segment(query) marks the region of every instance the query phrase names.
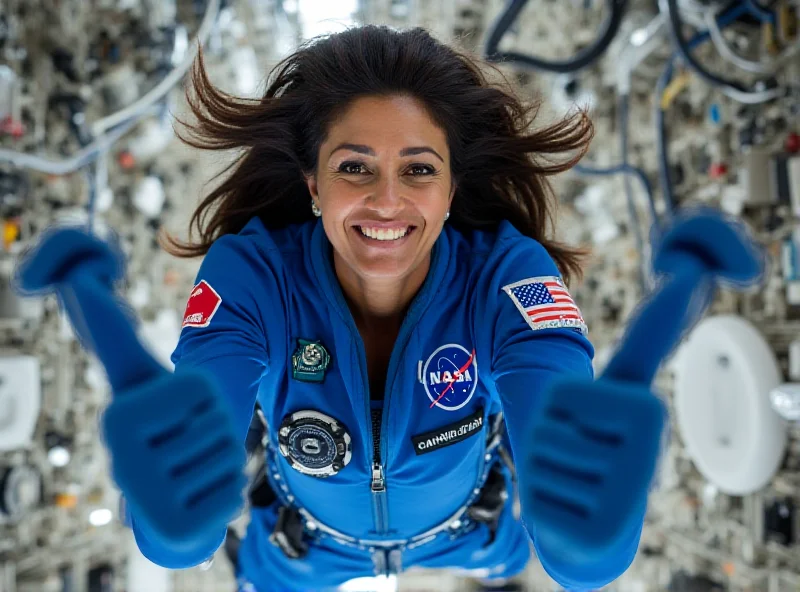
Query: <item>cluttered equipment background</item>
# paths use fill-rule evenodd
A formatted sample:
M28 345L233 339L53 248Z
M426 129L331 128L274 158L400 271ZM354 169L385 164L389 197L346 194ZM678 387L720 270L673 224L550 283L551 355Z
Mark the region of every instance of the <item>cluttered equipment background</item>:
M199 262L173 259L159 249L155 235L162 226L179 233L224 159L190 150L173 137L173 114L185 114L182 81L201 43L213 81L233 95L256 96L269 69L303 40L359 22L422 27L495 63L527 93L545 96L542 117L589 105L597 133L590 152L577 168L554 180L560 202L558 230L564 240L594 248L585 280L572 288L597 350L596 371L602 370L632 311L653 285L649 251L661 227L681 207L706 204L743 219L770 255L766 282L750 292L722 291L658 376L656 384L670 405L671 437L659 471L638 556L629 571L609 588L620 592L681 591L796 592L800 590L800 73L800 3L795 0L358 0L335 2L284 0L6 0L0 6L0 592L136 592L228 590L233 577L223 557L188 571L168 572L147 564L119 519L119 495L109 477L106 454L98 434L98 415L109 398L103 368L83 351L55 299L23 300L10 287L17 258L52 224L78 224L119 242L128 260L123 294L141 320L140 336L165 366L179 333L182 310ZM463 590L463 582L454 573L410 572L393 581L353 583L352 590ZM525 579L531 590L558 590L534 560Z

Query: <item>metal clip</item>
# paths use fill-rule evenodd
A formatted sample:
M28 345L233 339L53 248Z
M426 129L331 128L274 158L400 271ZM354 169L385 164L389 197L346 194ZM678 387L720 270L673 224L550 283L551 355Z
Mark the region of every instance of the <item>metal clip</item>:
M279 508L278 517L275 528L269 539L271 543L280 548L283 553L289 558L296 559L304 557L308 551L308 546L303 540L303 526L301 518L298 512L288 507L283 506Z

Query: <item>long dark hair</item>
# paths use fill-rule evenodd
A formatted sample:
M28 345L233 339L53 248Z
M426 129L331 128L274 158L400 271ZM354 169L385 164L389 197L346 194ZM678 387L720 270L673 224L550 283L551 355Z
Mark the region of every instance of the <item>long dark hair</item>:
M313 219L309 192L303 175L316 171L319 147L325 139L328 127L356 97L406 95L421 101L446 135L451 156L451 173L457 185L448 223L467 234L473 229L495 229L502 219L511 222L521 233L539 241L554 259L565 280L581 275L581 261L587 252L558 242L547 235L554 222L555 199L547 177L568 170L583 157L595 132L587 113L581 109L542 129L529 130L542 104L538 97L525 105L501 71L476 57L437 40L421 27L399 31L386 26L366 25L307 41L273 68L264 97L253 99L237 98L215 88L208 79L201 49L195 61L186 95L197 122L192 124L179 121L191 134L185 137L176 129L179 138L192 147L208 150L241 150L243 154L219 174L231 173L201 203L191 217L190 228L198 230L200 242L181 242L163 232L160 243L170 253L183 258L204 255L218 236L239 232L252 217L258 216L269 229ZM480 67L495 70L502 82L490 84Z

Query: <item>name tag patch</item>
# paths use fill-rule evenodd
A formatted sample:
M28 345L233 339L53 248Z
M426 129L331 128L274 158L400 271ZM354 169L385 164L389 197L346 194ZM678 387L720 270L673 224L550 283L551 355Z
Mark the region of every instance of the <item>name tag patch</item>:
M450 424L424 434L411 437L416 455L422 455L436 450L462 441L478 432L482 431L484 420L482 407L473 414L456 422Z

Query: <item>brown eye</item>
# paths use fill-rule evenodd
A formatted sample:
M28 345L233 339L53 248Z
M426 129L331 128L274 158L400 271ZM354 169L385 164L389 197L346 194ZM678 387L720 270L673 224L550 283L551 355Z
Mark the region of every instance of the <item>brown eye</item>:
M417 164L419 165L412 165L411 168L412 171L422 169L423 171L427 171L429 176L430 175L435 174L435 171L436 172L434 168L428 165L421 165ZM420 175L414 175L417 176L426 176L424 173Z
M355 175L362 174L357 170L353 170L353 167L360 167L365 166L361 163L357 162L344 162L339 166L338 171L347 174L357 174Z

